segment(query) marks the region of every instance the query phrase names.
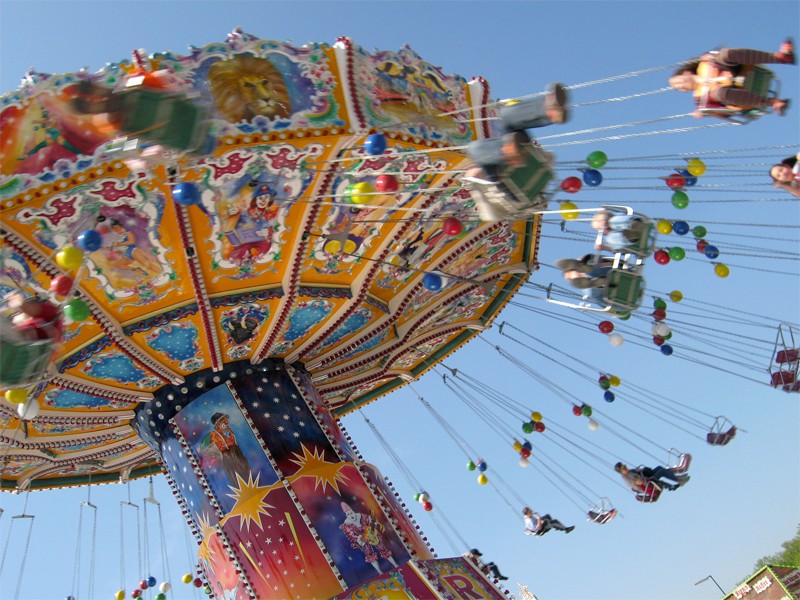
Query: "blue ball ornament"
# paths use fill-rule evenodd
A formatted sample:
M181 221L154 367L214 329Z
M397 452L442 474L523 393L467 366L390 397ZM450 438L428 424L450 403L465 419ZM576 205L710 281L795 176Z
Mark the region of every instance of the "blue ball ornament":
M677 172L682 176L683 176L685 180L685 186L690 187L694 186L697 182L697 177L693 176L687 169L681 169Z
M609 403L614 401L615 399L615 395L614 393L610 391L606 391L605 393L604 391L604 400Z
M382 134L376 134L378 133L369 135L364 143L364 149L368 154L373 156L382 154L386 150L387 146L386 137Z
M668 356L672 354L673 354L673 348L668 344L664 344L660 346L660 350L664 355Z
M477 469L482 473L486 471L488 467L485 461L481 460L477 463Z
M602 174L598 170L594 169L588 169L583 172L583 179L584 183L588 186L595 187L599 186L603 180Z
M157 581L155 577L153 576L149 576L147 579L148 586L152 588L153 587L156 585Z
M526 440L523 444L522 447L528 450L532 450L532 446L531 442Z
M705 256L710 259L715 259L720 255L718 248L712 245L708 245L704 250Z
M433 273L426 273L423 278L423 285L427 290L435 292L440 290L443 286L443 282L442 277L437 274Z
M172 196L174 201L181 206L190 206L200 202L200 190L194 183L188 182L182 182L175 185L172 189Z
M689 225L684 221L675 221L673 224L673 232L677 234L682 236L687 234L690 229Z
M96 230L91 229L84 231L77 236L77 245L82 251L91 252L98 250L102 245L102 235Z

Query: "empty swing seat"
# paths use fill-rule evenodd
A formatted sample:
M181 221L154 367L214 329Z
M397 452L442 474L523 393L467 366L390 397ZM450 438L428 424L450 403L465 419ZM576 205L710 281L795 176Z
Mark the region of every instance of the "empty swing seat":
M779 364L783 364L790 363L798 361L798 349L793 348L791 349L781 350L777 352L775 362Z
M679 455L678 464L671 469L677 474L682 474L687 472L690 466L692 458L691 454L687 453L683 453Z
M771 373L771 386L776 387L783 386L791 384L795 382L797 378L795 372L791 371L782 370Z
M603 299L606 303L616 308L633 311L640 306L645 289L644 280L642 276L635 272L624 269L612 269L608 274L606 287L604 288Z
M608 522L617 516L617 509L612 509L604 512L600 512L590 511L587 514L589 520L595 523L604 524Z
M736 435L736 427L731 425L730 429L725 432L711 432L707 434L707 444L714 446L723 446L729 443Z

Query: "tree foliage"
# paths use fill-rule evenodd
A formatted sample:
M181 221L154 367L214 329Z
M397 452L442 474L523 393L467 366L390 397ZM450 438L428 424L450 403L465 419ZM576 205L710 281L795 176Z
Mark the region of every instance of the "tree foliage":
M785 541L782 545L783 550L773 555L769 555L761 558L755 565L755 571L766 565L773 565L796 566L800 567L800 525L798 525L797 533L792 539Z

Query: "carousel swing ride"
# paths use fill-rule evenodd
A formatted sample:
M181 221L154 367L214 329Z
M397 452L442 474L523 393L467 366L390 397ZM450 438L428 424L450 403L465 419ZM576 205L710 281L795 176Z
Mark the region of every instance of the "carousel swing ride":
M477 565L462 557L437 559L388 482L352 447L337 418L417 379L487 328L535 270L543 217L553 212L568 222L585 211L567 202L548 212L553 157L532 143L522 164L491 179L460 179L471 163L464 150L471 141L492 138L497 109L485 81L447 75L408 49L370 54L349 40L300 47L256 38L237 29L222 43L210 44L185 56L164 52L109 64L98 73L28 74L24 86L1 97L0 116L6 147L2 164L2 284L6 300L0 360L3 490L28 490L128 480L163 472L199 543L198 562L210 595L229 598L354 597L364 589L401 589L420 597L450 597L467 591L489 598L504 595ZM664 264L681 253L655 246L667 226L640 215L647 229L637 242L611 254L614 295L584 299L551 286L541 300L586 312L602 311L601 329L615 346L606 317L628 319L643 304L645 259ZM606 497L580 494L580 505L597 524L614 518ZM582 181L598 186L606 157L592 152ZM686 178L702 175L702 161L694 159L673 194L673 206L684 202ZM670 331L655 324L653 336L665 355ZM545 431L541 414L533 412L522 430ZM718 446L730 441L737 430L713 431ZM277 553L262 558L273 536L282 541ZM571 401L575 415L592 416L591 408ZM565 179L560 189L573 193L581 184ZM522 460L531 447L517 441ZM603 209L631 214L626 206Z

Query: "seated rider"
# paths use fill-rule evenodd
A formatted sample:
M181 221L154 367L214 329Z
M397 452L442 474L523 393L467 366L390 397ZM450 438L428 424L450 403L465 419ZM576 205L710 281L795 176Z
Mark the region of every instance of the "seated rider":
M529 507L525 507L523 510L525 529L525 533L528 535L543 536L552 529L562 531L569 533L574 530L574 526L566 526L558 520L553 518L548 514L540 516Z
M794 196L800 198L800 152L796 155L785 159L779 163L771 167L770 172L774 187L780 188L785 190Z
M652 483L669 490L673 491L686 484L689 480L691 476L685 474L679 475L667 467L659 466L652 468L642 467L635 469L631 469L621 461L615 464L615 471L619 473L625 481L634 492L645 492L647 488L648 483ZM662 481L665 479L672 481L673 483Z
M623 252L632 245L638 244L642 236L647 234L647 227L645 222L640 216L632 215L614 215L607 211L600 211L593 216L591 224L593 228L603 234L603 245L596 245L597 249L603 249L615 252Z
M508 578L500 573L499 568L494 562L485 563L481 560L482 554L478 549L472 548L467 554L467 558L471 559L481 570L489 570L495 578L499 580L507 580Z
M719 108L738 110L745 110L770 107L781 117L789 106L789 100L763 96L735 85L734 79L743 72L745 67L763 64L795 64L793 41L789 37L781 46L778 52L773 53L741 48L723 48L719 52L706 54L696 60L685 63L669 78L669 85L674 89L693 93L696 103L712 109ZM703 111L695 111L694 117L704 117Z
M44 340L60 341L63 331L63 324L61 311L59 307L42 296L37 295L26 298L19 292L10 292L5 298L7 306L16 312L11 318L11 327L3 326L2 334L3 340L17 343L28 341L34 342Z

